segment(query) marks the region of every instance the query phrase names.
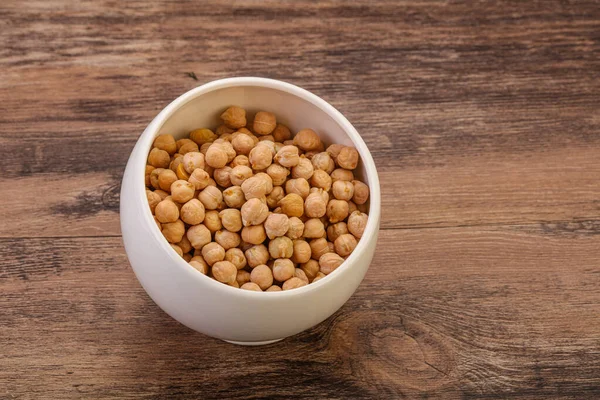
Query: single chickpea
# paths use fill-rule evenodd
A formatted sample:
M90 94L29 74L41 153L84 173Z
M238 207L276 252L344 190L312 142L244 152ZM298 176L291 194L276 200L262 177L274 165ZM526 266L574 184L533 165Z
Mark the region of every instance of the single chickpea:
M230 249L235 248L240 245L241 239L239 233L232 232L225 230L220 230L215 232L215 241L219 244L226 250Z
M192 258L188 263L195 269L201 273L205 275L207 275L209 268L208 264L206 263L202 257L197 256Z
M157 194L150 190L146 190L147 200L152 213L153 214L155 213L155 209L157 205L161 202L161 197Z
M238 270L239 270L243 269L246 265L247 261L242 250L238 248L229 248L225 253L225 260L230 262L235 265Z
M244 253L248 264L252 269L259 265L267 263L269 259L270 255L268 250L266 246L262 244L258 244L260 245L255 245L246 250Z
M160 189L159 179L159 175L166 169L162 168L155 168L150 174L150 180L151 186L155 189Z
M341 144L333 144L328 147L327 146L326 152L330 154L330 155L334 161L336 160L338 156L341 151L345 146Z
M174 182L178 180L176 173L169 169L164 169L159 173L158 178L158 182L160 189L166 191L170 191L170 188L173 183Z
M213 186L208 186L202 190L198 196L198 198L202 203L207 210L213 210L217 209L219 205L223 200L223 194L217 187Z
M182 158L180 158L178 159L182 161L178 163L178 164L175 171L178 178L179 179L184 180L188 180L190 176L190 174L188 174L184 167Z
M193 141L189 141L184 144L179 148L178 153L184 155L188 153L189 152L199 152L199 148L197 144Z
M325 229L323 224L320 219L316 218L312 218L307 220L304 224L304 229L303 236L306 238L319 238L325 236Z
M336 239L334 243L336 253L343 257L350 255L353 251L357 245L357 240L353 235L349 234L343 234Z
M231 186L223 191L222 195L225 203L228 207L235 208L240 208L244 204L245 200L244 192L242 190L240 186Z
M183 157L183 161L182 163L187 173L190 174L197 168L204 169L205 164L204 155L199 152L187 152Z
M329 153L325 152L321 152L314 155L311 159L312 164L315 170L322 170L330 174L335 168L335 164Z
M230 170L229 176L230 180L233 185L239 186L248 178L252 177L253 173L251 168L243 165L239 165Z
M272 158L276 155L275 144L273 140L269 140L270 136L260 136L258 145L265 146L271 151Z
M179 166L183 161L183 155L176 153L177 154L173 155L171 161L169 165L169 170L170 168L173 172L177 173L177 169Z
M264 225L266 233L269 239L273 239L277 237L285 235L289 227L289 219L287 215L283 214L270 213L266 219Z
M327 253L331 251L328 245L327 239L323 238L318 238L310 241L309 246L310 244L311 250L311 258L315 260L319 260L322 255Z
M319 137L313 130L309 129L303 129L299 131L293 139L296 146L305 151L315 150L318 149L321 144L321 141Z
M312 283L314 283L327 276L321 272L318 272L316 276L315 277L314 279L313 277Z
M311 178L310 182L313 187L321 188L326 191L329 191L332 185L332 179L330 175L326 172L322 170L315 170Z
M291 259L294 263L305 263L309 261L311 257L311 249L310 244L303 240L293 240L293 251Z
M355 238L360 239L364 232L366 225L368 221L368 215L359 211L354 211L348 218L347 226L348 230Z
M304 286L306 286L308 283L301 279L297 277L292 277L283 283L282 289L285 291L297 288Z
M183 222L179 219L174 222L166 223L162 223L162 233L169 243L177 243L181 241L183 236L185 233L185 226Z
M145 170L145 183L146 187L152 187L151 183L151 179L150 179L152 171L156 168L151 165L146 165Z
M239 232L242 228L242 222L240 210L232 208L228 208L223 210L219 212L220 219L222 224L224 228L231 232Z
M331 199L327 205L327 216L330 223L336 223L344 220L348 217L349 207L347 202L344 200Z
M282 291L281 287L277 285L272 285L272 286L268 288L265 292L277 292Z
M253 176L248 178L242 183L241 188L247 201L254 198L260 198L264 197L267 193L267 182L261 177L257 176Z
M271 270L268 266L263 264L264 265L259 265L254 268L251 272L250 277L251 281L259 286L263 291L270 287L273 283L273 275Z
M217 262L224 260L225 254L225 250L222 246L215 242L211 242L206 245L202 248L202 256L207 263L212 266ZM233 264L229 263L234 267ZM214 275L214 268L213 273ZM236 270L237 272L237 267Z
M168 168L171 159L170 158L169 153L163 150L157 148L153 148L150 152L148 158L148 163L156 168Z
M170 196L168 193L162 190L159 189L154 191L155 194L159 195L159 196L161 199L161 201Z
M298 164L292 168L292 172L291 174L292 178L303 178L309 180L312 176L314 172L314 168L310 160L304 157L300 157Z
M263 225L253 225L251 226L245 226L242 230L241 234L244 241L253 244L259 244L263 243L266 239L266 233Z
M209 174L203 169L197 168L191 174L187 180L193 185L195 190L201 190L205 188L209 185L211 179Z
M155 215L158 220L162 223L172 223L178 220L180 212L177 206L173 201L167 200L163 200L158 203L155 208Z
M343 263L344 259L335 253L327 253L320 257L319 261L320 271L326 275L330 274L332 272L336 269Z
M195 142L199 147L206 143L212 142L217 139L217 135L211 130L206 128L200 128L202 129L197 129L190 132L189 136L191 140Z
M269 194L273 189L273 184L272 179L269 175L264 172L259 172L255 174L255 177L259 178L263 180L266 190L266 194Z
M169 134L163 134L156 137L153 143L153 147L162 150L166 151L170 155L176 154L177 149L176 142L173 136Z
M249 160L251 165L254 170L263 170L267 168L273 162L273 157L271 149L267 146L260 143L252 149L249 154Z
M223 124L221 125L220 125L216 128L215 133L218 136L222 136L220 135L234 133L235 131L235 129L230 128L224 124Z
M324 199L321 193L317 192L313 192L308 195L304 203L305 216L312 218L320 218L326 214L327 207L327 203Z
M207 142L200 146L199 151L200 152L205 156L205 162L206 160L206 154L208 150L208 148L214 143L212 142Z
M282 212L289 217L301 217L304 212L304 202L301 196L294 193L290 193L280 200L278 204L282 209Z
M272 133L273 137L276 142L283 142L286 140L290 140L292 136L290 131L288 127L282 124L277 124L275 128Z
M244 127L246 124L246 112L242 107L232 106L223 112L220 116L226 126L230 128L236 129Z
M202 203L197 199L192 199L185 203L181 208L180 213L182 221L189 225L197 225L201 223L204 219L205 215L205 209Z
M214 233L222 228L222 224L220 219L219 212L215 210L212 210L205 213L205 217L203 223L209 230L212 233Z
M228 155L222 143L212 143L208 148L206 152L205 159L206 164L214 168L223 168L227 164L228 160Z
M280 282L284 282L293 277L295 270L294 264L291 260L287 259L276 259L273 264L272 271L274 279Z
M173 200L179 203L185 203L193 198L195 190L195 188L192 184L185 180L177 180L171 184L171 196Z
M170 196L167 196L164 200L170 201L174 203L177 207L179 211L180 211L183 204L176 202L172 199L172 196L168 195Z
M190 227L187 232L186 235L191 244L194 249L200 249L207 244L211 242L211 233L205 225L201 224L195 225Z
M250 282L250 273L244 270L239 270L238 268L236 279L237 282L240 287L242 287L245 283Z
M331 242L335 242L336 239L340 236L348 233L347 223L343 222L338 222L327 227L327 239Z
M353 180L352 183L354 186L354 194L352 200L358 205L360 205L365 204L368 199L369 195L369 187L365 184L364 183L357 180Z
M336 168L330 175L333 183L339 180L346 181L352 181L354 180L354 176L352 171L343 169L341 168Z
M310 190L310 185L306 179L302 178L297 178L295 179L290 179L286 181L285 186L287 194L294 193L300 195L305 200L309 194Z
M256 198L253 198L244 203L241 209L241 213L243 225L245 226L262 224L266 219L268 215L269 211L268 206L260 200Z
M192 250L192 246L186 235L185 234L182 238L182 239L180 242L176 243L181 249L183 253L187 253L191 251Z
M261 135L268 135L272 133L276 127L277 124L275 115L272 113L263 111L259 111L255 116L253 123L253 129L256 134Z
M250 166L250 163L248 157L244 155L237 155L232 161L230 165L233 168L243 165L244 166Z
M276 208L278 203L285 195L284 189L280 186L275 186L271 192L266 198L267 204L269 208Z
M236 152L230 142L226 141L222 143L221 142L221 146L225 151L227 155L227 164L231 163L236 156Z
M343 147L336 158L336 162L340 167L345 169L352 170L356 168L358 163L359 157L357 150L353 147Z
M309 279L305 273L301 268L295 268L294 277L298 278L305 282L306 284L310 284Z
M333 195L336 199L341 200L350 201L354 194L354 186L351 182L339 180L334 182L333 181L332 190Z
M243 284L240 288L244 290L255 291L262 292L261 288L256 283L250 282L246 282L248 283Z
M232 182L231 181L230 176L232 169L231 167L226 166L222 168L216 169L215 170L213 174L214 179L218 185L224 188L226 188L232 186Z
M305 263L301 264L301 266L300 267L310 281L312 281L316 276L319 271L319 264L317 260L311 259Z
M183 257L183 252L181 248L177 244L173 244L171 243L170 245L177 253L180 257Z
M286 236L290 238L291 239L297 239L301 237L303 233L304 229L304 224L302 220L301 220L297 217L293 217L289 218L289 227L287 233L286 231Z
M254 140L250 136L243 133L239 133L232 140L232 145L237 154L248 155L255 145Z
M189 143L194 143L191 139L187 138L183 138L176 141L177 151L179 152L180 148Z
M349 215L350 215L355 211L357 211L357 206L352 200L348 201L349 209Z
M215 279L220 282L230 284L236 282L237 270L233 264L227 261L216 261L212 266L212 274Z
M271 257L276 259L281 258L291 258L293 251L293 244L292 240L287 237L283 236L284 237L278 237L270 241L268 245L269 251Z
M298 148L292 145L287 145L278 150L274 158L275 162L276 162L282 166L289 168L295 167L299 164L300 160Z
M273 185L278 186L284 184L290 172L288 169L278 164L271 164L267 169L267 173L272 179Z

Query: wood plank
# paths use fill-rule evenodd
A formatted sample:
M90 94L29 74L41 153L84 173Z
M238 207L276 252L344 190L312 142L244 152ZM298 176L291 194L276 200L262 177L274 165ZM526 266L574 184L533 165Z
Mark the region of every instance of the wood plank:
M0 395L72 398L116 396L120 398L199 396L206 398L283 398L295 393L300 398L397 398L403 396L482 398L558 398L565 397L592 398L600 395L600 341L597 336L600 329L600 226L596 223L486 227L390 230L382 231L377 255L365 280L350 301L332 318L314 328L275 345L258 348L237 347L194 333L163 314L143 292L128 265L119 238L77 238L0 239L0 283L0 337L3 353L0 359Z

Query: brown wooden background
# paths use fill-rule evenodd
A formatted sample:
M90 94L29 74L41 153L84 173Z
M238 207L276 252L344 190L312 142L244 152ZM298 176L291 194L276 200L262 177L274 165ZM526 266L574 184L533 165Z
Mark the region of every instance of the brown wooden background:
M0 7L0 398L72 398L318 398L600 398L600 3L596 1L525 1L471 2L441 1L284 2L2 1ZM133 276L122 247L118 222L119 182L129 153L145 125L172 99L199 84L224 76L272 76L304 87L327 99L353 122L371 148L380 172L384 208L378 253L362 286L340 311L321 325L277 344L260 348L235 347L193 332L169 318L152 303ZM193 70L199 81L185 75Z

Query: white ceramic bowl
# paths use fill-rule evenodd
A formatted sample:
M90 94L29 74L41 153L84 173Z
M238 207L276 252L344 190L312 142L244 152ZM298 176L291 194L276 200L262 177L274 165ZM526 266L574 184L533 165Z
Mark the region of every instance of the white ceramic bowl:
M357 131L341 113L319 97L299 87L280 81L261 78L230 78L211 82L193 89L176 99L159 113L141 135L131 154L123 177L120 202L120 214L123 239L128 258L139 281L154 302L168 314L186 326L210 336L235 343L248 345L267 344L298 333L321 322L330 316L348 300L363 279L373 257L377 241L380 217L380 189L376 168L370 153ZM237 105L247 109L250 115L260 110L271 111L294 132L307 127L314 129L327 144L338 143L356 146L361 157L357 175L370 187L370 201L369 218L364 234L354 251L341 266L325 278L307 286L289 291L264 293L242 290L218 283L189 266L169 245L156 226L146 200L144 177L147 156L156 136L165 133L173 134L177 138L185 137L191 130L201 127L215 127L220 124L218 115L230 105Z

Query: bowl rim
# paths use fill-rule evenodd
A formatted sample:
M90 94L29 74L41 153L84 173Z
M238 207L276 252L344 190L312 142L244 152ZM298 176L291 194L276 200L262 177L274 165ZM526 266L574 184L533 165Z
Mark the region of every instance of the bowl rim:
M215 290L221 290L230 295L248 299L262 299L300 296L304 296L333 284L352 271L354 263L370 242L377 239L381 209L380 186L377 171L371 154L361 136L351 123L335 108L323 99L307 90L287 82L268 78L254 77L231 77L212 81L196 87L179 96L164 108L151 122L137 140L136 146L139 156L133 166L133 190L138 203L147 205L146 187L143 179L135 178L144 174L148 154L156 136L166 121L179 109L197 97L219 90L231 87L242 87L253 86L279 90L295 96L314 105L333 119L342 129L351 140L358 151L364 165L369 184L370 198L369 217L364 232L355 249L337 269L318 281L293 290L272 292L266 296L261 292L243 290L218 282L196 270L180 257L158 229L149 207L145 207L142 213L144 222L153 236L173 261L175 266L197 281L199 285L212 285Z

